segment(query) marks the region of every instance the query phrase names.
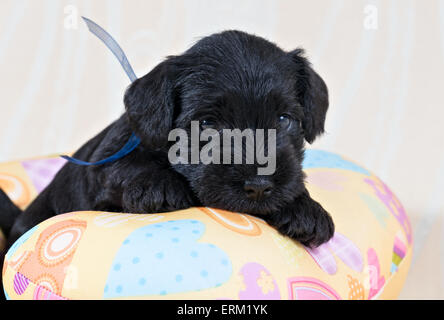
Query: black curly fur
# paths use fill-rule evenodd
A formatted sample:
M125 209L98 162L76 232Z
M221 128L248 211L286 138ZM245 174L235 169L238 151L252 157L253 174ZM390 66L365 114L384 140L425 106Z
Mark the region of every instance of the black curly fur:
M90 161L100 160L114 153L124 145L133 131L142 139L141 145L123 159L104 165L86 167L68 163L59 171L51 183L15 221L9 233L8 246L31 227L54 215L79 210L100 210L139 213L163 212L197 206L206 206L258 215L284 234L309 246L317 246L331 238L334 231L332 219L319 203L311 199L304 185L304 176L301 165L304 153L304 140L311 142L323 132L328 103L328 94L326 84L312 68L300 48L287 53L265 39L237 31L225 31L202 39L182 55L170 56L145 76L136 80L126 91L124 98L126 113L85 144L74 154L75 158ZM173 128L182 128L189 131L191 120L213 119L218 128L250 128L277 129L277 160L275 173L267 178L273 185L273 193L265 200L251 200L245 196L244 182L255 177L258 165L170 164L167 157L169 145L168 134ZM289 114L295 123L291 130L280 130L278 119L281 114Z

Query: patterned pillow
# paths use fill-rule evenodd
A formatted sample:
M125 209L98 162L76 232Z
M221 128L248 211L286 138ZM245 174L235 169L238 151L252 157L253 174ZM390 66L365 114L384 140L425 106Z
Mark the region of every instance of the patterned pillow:
M161 214L133 214L98 212L72 212L46 220L23 235L7 253L3 271L4 287L8 299L287 299L394 299L399 294L407 274L412 254L412 233L409 219L397 198L379 178L358 165L335 154L318 150L307 150L304 165L309 193L330 212L335 222L336 232L331 240L315 249L310 249L281 235L260 219L249 215L208 208L196 208ZM63 163L61 159L44 158L0 165L0 184L17 204L23 207L48 183Z

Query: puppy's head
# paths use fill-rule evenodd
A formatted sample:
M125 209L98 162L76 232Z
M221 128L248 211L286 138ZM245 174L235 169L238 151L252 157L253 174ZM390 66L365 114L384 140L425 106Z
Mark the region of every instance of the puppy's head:
M226 31L202 39L182 55L169 57L145 76L135 81L127 90L124 100L128 118L133 129L146 147L166 153L172 143L167 138L173 128L180 128L191 134L191 121L199 121L201 129L210 128L222 134L223 129L254 129L274 130L276 138L275 169L271 175L258 175L258 169L264 163L234 164L205 164L201 162L194 164L175 164L171 166L186 178L202 205L234 211L256 214L266 214L279 208L290 202L304 190L304 177L301 165L304 149L304 140L311 142L324 131L324 123L328 105L328 94L326 84L312 68L300 48L287 53L264 39L238 31Z

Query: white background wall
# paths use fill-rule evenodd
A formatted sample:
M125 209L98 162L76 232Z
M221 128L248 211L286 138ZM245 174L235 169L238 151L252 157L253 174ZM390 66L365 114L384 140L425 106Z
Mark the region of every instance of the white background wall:
M327 119L327 134L312 146L337 152L357 161L378 175L395 191L412 218L415 246L413 265L401 298L444 298L444 136L442 126L444 111L442 100L444 89L442 76L444 69L444 2L436 0L310 0L269 0L187 0L141 1L135 0L0 0L0 162L74 150L120 115L123 111L122 94L129 81L112 55L87 29L80 19L75 29L67 29L65 23L72 10L97 22L112 34L124 49L137 74L142 76L169 54L180 54L201 37L225 29L236 28L263 36L288 50L303 46L314 65L329 86L331 106ZM377 29L366 28L369 15L365 8L378 9Z

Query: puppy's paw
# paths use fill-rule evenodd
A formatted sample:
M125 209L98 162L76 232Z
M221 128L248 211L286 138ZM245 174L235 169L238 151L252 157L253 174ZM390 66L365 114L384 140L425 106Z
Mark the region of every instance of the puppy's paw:
M166 212L188 208L194 205L194 197L188 185L183 180L174 178L170 175L165 175L153 174L148 178L135 180L124 190L122 202L123 208L125 212L142 213L149 213Z
M277 229L280 233L300 242L305 246L312 248L317 247L331 239L333 236L335 227L332 219L328 212L324 210L320 204L315 201L307 194L298 198L289 206L280 212L271 215L268 222Z

